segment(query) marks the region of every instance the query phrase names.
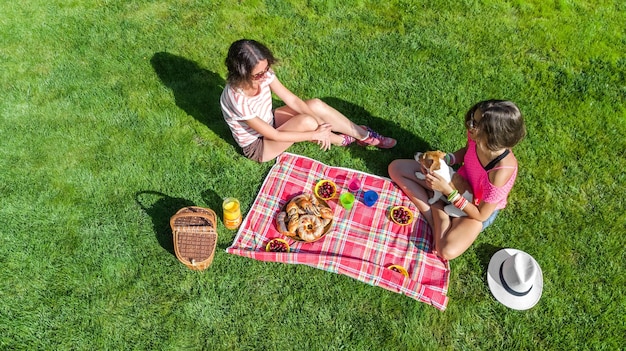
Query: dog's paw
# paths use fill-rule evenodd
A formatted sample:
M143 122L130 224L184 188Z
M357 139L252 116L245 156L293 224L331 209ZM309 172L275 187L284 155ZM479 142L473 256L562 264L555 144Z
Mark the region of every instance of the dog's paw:
M448 205L444 207L444 211L451 217L453 217L455 218L467 216L467 214L463 211L457 208L453 205Z
M425 179L425 175L423 173L419 172L415 172L415 174L416 178L420 180L424 180Z
M440 199L445 201L446 199L440 192L436 191L435 191L433 195L433 197L428 200L429 204L431 204L431 205L435 203Z

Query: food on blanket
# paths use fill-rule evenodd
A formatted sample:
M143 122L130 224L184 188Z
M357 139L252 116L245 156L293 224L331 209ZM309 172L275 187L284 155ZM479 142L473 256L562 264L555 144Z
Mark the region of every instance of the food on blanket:
M407 225L411 223L413 219L413 214L407 207L403 206L396 206L391 209L390 214L390 218L396 223L400 225Z
M392 265L388 267L388 268L394 271L402 274L407 277L409 276L407 270L403 267L399 265Z
M325 226L332 221L333 215L333 213L331 209L327 207L323 207L319 209L320 215L323 225Z
M288 216L291 217L298 214L300 210L298 204L294 201L293 200L289 202L285 208L286 211Z
M315 189L315 194L319 197L324 200L328 200L332 198L336 195L337 191L337 187L336 187L335 183L329 180L321 180L316 184Z
M266 246L266 251L269 252L290 252L290 248L288 243L284 240L279 238L278 238L271 240Z
M320 218L314 215L307 215L309 214L300 216L300 223L297 229L297 233L300 238L306 241L312 241L318 238L322 235L324 228L320 219Z
M304 193L293 198L285 205L284 210L278 213L276 219L276 225L279 232L284 235L292 238L296 240L311 242L320 239L330 227L333 217L333 212L324 201L319 200L309 193Z
M306 195L308 196L303 196L297 200L297 205L301 210L298 212L301 214L308 214L318 216L320 215L320 211L318 206L316 205L317 201L314 197L309 194Z
M296 234L297 229L299 225L299 215L296 213L295 215L289 216L287 220L288 224L288 236L295 236Z
M277 220L278 231L282 234L288 236L292 236L295 235L291 232L290 232L287 226L288 219L287 214L286 212L282 211L278 213Z

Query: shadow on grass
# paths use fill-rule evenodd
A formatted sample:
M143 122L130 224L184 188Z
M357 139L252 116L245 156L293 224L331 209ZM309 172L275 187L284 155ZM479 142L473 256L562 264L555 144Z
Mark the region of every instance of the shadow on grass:
M487 279L486 274L487 276L488 267L491 257L498 251L505 247L501 247L486 243L480 243L474 250L480 262L481 276L487 285Z
M164 85L171 89L174 95L176 105L200 122L204 124L223 139L239 150L240 149L232 137L230 130L223 119L219 101L223 89L225 85L225 80L215 73L202 68L195 62L182 57L165 52L157 52L150 60L152 66L157 75Z
M195 205L191 201L181 198L174 198L160 192L147 190L149 191L140 191L135 194L135 202L151 217L155 234L158 241L162 247L173 255L175 255L173 244L173 238L171 228L169 222L170 218L181 208Z
M202 192L201 196L204 201L216 214L218 221L223 223L223 210L222 205L223 199L218 193L211 189L207 189ZM218 241L217 248L223 251L230 246L236 232L236 230L230 230L227 229L218 231L219 238L229 238L227 242L222 241ZM243 213L241 214L244 216L247 214Z
M351 154L363 160L367 165L368 169L376 174L383 175L387 175L387 167L390 162L396 159L403 158L412 158L417 151L429 150L432 147L422 139L411 132L400 126L396 123L384 118L374 116L362 107L341 99L333 97L325 97L320 99L343 114L356 124L361 125L366 125L381 134L387 136L392 137L397 140L397 144L394 148L386 150L376 150L372 147L363 148L354 144L347 148Z
M154 70L162 82L173 91L176 105L205 125L232 145L241 153L241 149L235 142L227 125L223 119L219 102L220 96L226 83L217 73L206 70L197 63L186 58L165 52L159 52L154 54L150 61ZM369 170L377 174L386 175L388 164L393 160L399 158L412 158L416 151L429 150L430 146L422 139L388 119L373 116L362 107L341 99L333 97L326 97L321 99L359 125L367 125L381 134L395 138L398 142L397 146L389 150L374 150L353 145L346 149L355 156L365 161ZM274 107L279 107L284 103L274 100Z

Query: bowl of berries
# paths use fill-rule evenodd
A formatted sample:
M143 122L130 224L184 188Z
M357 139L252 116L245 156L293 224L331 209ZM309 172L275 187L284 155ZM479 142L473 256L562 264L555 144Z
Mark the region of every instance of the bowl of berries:
M290 248L288 242L284 240L279 238L275 238L270 241L266 246L266 251L269 252L286 252L286 253L290 252Z
M316 196L324 200L328 200L334 198L337 193L337 186L333 181L324 179L317 182L314 189Z
M414 217L412 211L408 207L404 206L396 206L391 208L389 215L390 219L395 223L403 226L408 225L412 222Z
M398 273L400 273L407 277L409 276L407 270L403 267L399 265L392 265L387 268Z

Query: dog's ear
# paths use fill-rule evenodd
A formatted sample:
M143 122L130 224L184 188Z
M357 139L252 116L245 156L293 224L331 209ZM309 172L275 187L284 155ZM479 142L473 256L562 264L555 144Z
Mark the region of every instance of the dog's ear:
M440 158L438 157L433 157L431 160L430 172L433 172L440 169L441 168L440 163Z

